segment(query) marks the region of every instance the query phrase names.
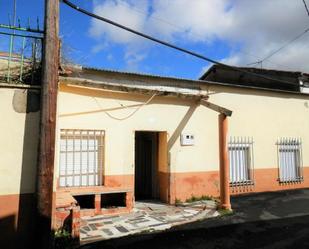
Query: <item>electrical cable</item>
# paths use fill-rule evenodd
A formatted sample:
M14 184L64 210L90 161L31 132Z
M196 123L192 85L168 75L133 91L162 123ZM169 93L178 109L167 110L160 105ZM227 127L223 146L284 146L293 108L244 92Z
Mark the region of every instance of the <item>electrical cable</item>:
M305 0L303 0L304 5L308 15L309 17L309 10Z
M307 33L309 32L309 28L308 28L303 31L303 32L299 34L288 42L279 48L275 50L268 55L262 59L256 62L254 62L247 65L259 64L257 63L262 63L266 60L268 60L268 59L276 54L288 46L292 43L299 39Z
M156 93L154 94L144 103L143 103L131 113L128 115L124 117L118 118L120 117L116 117L111 114L107 111L104 111L105 114L111 118L116 120L121 121L125 120L131 117L138 111L143 107L146 105L148 105L154 98L157 94ZM95 97L94 98L98 106L103 110L102 106L101 105ZM124 109L127 109L131 107L124 106Z
M168 25L172 27L176 30L180 32L184 31L183 30L181 27L167 20L162 18L159 16L150 15L149 17L155 20ZM145 15L149 15L146 12L134 6L130 6L131 9L137 13ZM241 53L247 55L248 55L255 58L259 58L258 56L251 53L245 51L241 49L238 49L237 53ZM201 39L204 39L204 35L203 35L200 33L195 33L193 36L197 37ZM281 67L285 66L271 61L266 61L269 63L278 66L283 66ZM126 4L122 1L117 2L117 3L125 7L127 7L127 4ZM248 64L246 65L250 65L257 64L259 61L257 62Z
M279 48L270 53L270 54L263 59L260 60L252 63L246 65L262 64L266 60L267 60L279 52L283 49L288 46L292 43L299 39L309 31L309 28L308 28L303 31L303 32L299 34L288 42ZM303 2L308 15L309 17L309 10L305 0L302 0Z
M185 49L164 41L143 33L130 28L121 24L115 22L104 17L100 16L99 16L84 9L78 6L67 0L62 0L65 4L77 11L82 13L88 16L99 20L110 24L117 27L125 30L132 33L145 38L168 47L182 52L193 56L198 58L212 63L221 66L221 67L231 69L238 72L250 75L268 80L293 86L296 86L296 84L291 82L270 77L256 73L244 70L240 68L219 62L213 59L209 58L205 56L189 50Z

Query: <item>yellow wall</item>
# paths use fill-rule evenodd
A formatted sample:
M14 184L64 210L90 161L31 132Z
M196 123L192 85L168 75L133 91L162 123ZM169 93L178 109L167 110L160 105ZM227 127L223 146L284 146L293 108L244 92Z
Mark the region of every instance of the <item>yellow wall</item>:
M1 117L0 128L0 149L1 153L0 162L0 195L6 195L22 193L31 193L35 192L35 183L37 159L37 153L39 126L39 111L33 112L25 113L27 97L27 89L18 89L0 88L0 113Z
M138 95L122 93L109 92L98 90L85 89L76 87L61 86L58 102L58 131L63 128L90 129L101 129L106 131L105 144L105 174L110 175L134 174L134 131L144 130L155 131L167 131L170 156L170 164L172 171L184 172L217 170L218 164L218 146L217 113L208 110L192 101L185 101L170 97L155 97L149 105L144 106L131 117L125 120L119 121L108 116L102 109L109 110L108 113L116 117L124 117L130 114L136 108L123 108L120 110L110 110L118 107L145 103L151 96ZM194 146L180 146L179 134L183 131L187 133L194 134L196 138ZM95 112L97 109L102 111Z
M300 95L285 93L278 93L267 91L262 91L225 87L220 87L217 86L208 88L211 94L210 101L229 108L234 111L229 123L229 136L246 136L253 137L254 143L254 160L255 168L273 168L277 167L277 152L276 143L278 138L285 137L299 137L302 139L303 161L304 166L309 166L309 154L305 152L309 151L309 95Z
M130 114L135 108L121 108L130 105L144 103L151 97L139 95L109 92L78 87L62 85L59 94L58 129L65 128L88 129L101 129L106 131L105 170L105 175L125 175L134 173L134 130L167 131L169 144L171 172L190 172L213 171L219 170L218 139L218 114L214 111L190 101L186 101L171 97L157 97L148 105L143 107L130 118L120 121L110 117L102 110L108 110L108 113L116 117L124 117ZM306 152L309 148L309 121L308 117L309 111L309 98L304 95L291 94L226 87L213 85L204 89L211 93L209 101L227 108L233 111L233 115L229 120L229 136L253 137L254 143L254 162L255 168L275 168L277 164L277 149L275 144L278 137L301 137L303 141L303 160L305 166L309 166L309 156ZM181 132L195 134L195 146L181 146L179 136ZM120 106L121 110L112 110Z

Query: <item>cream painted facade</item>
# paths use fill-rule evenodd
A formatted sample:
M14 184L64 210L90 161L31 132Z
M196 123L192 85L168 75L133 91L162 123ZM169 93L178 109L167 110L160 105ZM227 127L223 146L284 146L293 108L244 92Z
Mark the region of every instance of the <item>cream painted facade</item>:
M123 120L117 120L117 118L124 118L132 113L137 107L129 108L130 105L141 105L149 100L151 96L136 94L119 93L75 87L61 86L59 94L58 105L58 130L63 129L100 129L105 131L105 174L110 175L123 175L134 174L134 131L167 131L168 137L169 162L172 172L212 171L218 169L218 128L217 113L193 101L187 100L180 100L174 97L156 97L147 105L143 106L132 116ZM194 134L196 138L194 146L181 146L179 140L179 136L182 132Z
M193 195L219 195L219 134L218 119L219 113L206 107L198 101L179 98L171 96L166 97L124 92L104 89L87 85L70 83L67 79L60 84L58 104L58 135L61 129L96 129L105 131L104 166L104 176L134 176L135 158L135 131L167 131L168 168L164 171L170 175L168 186L173 192L173 198L184 200ZM278 155L276 143L280 137L302 138L302 159L305 172L305 181L299 184L289 186L289 188L309 186L307 171L309 164L309 156L306 152L309 148L309 135L306 131L309 127L309 95L289 92L264 90L252 88L227 86L223 84L213 84L208 82L150 77L140 75L125 75L114 72L105 74L97 72L87 73L79 77L100 82L158 90L173 89L177 91L199 94L207 94L210 102L233 111L232 117L228 117L228 137L249 137L253 139L253 162L256 173L256 191L265 191L278 190L288 188L278 183ZM182 133L195 135L195 144L191 146L181 146L180 137ZM55 179L59 178L56 170ZM59 145L59 134L57 144Z
M136 107L132 108L120 107L146 103L150 96L111 92L71 86L61 86L59 96L59 112L58 129L101 129L106 132L105 147L105 174L111 175L134 174L134 131L168 131L168 145L170 156L169 161L172 172L194 172L219 170L218 145L218 114L204 106L188 100L184 101L173 97L155 97L149 105L143 106L131 117L124 120L118 120L111 117L122 118L128 116ZM309 148L309 96L285 93L277 93L268 91L216 86L207 86L210 96L209 101L232 110L234 114L229 119L229 136L252 137L254 142L254 162L255 168L273 168L277 166L277 150L276 143L278 138L285 137L298 137L302 139L303 159L304 166L309 166L309 154L305 153ZM195 146L181 146L179 135L183 133L195 134Z
M39 111L37 110L33 112L26 113L27 97L28 89L0 88L0 111L1 115L0 130L0 148L1 152L0 163L0 195L12 195L28 193L34 193L35 191L37 163L37 152L39 137ZM37 92L39 94L38 90L30 90Z
M288 93L283 93L252 89L212 86L208 87L210 94L210 101L226 107L233 111L233 115L229 119L229 136L237 136L241 137L245 136L252 137L254 142L254 164L256 169L263 168L276 168L278 165L276 141L280 138L285 137L302 138L303 165L309 168L309 154L305 152L309 151L309 95Z
M33 236L35 230L36 206L36 179L38 152L39 137L40 109L40 91L39 87L27 86L20 84L14 84L13 82L9 84L0 83L0 148L1 152L0 163L0 232L1 230L0 242L1 248L21 248L20 245L24 248L30 248L33 244Z

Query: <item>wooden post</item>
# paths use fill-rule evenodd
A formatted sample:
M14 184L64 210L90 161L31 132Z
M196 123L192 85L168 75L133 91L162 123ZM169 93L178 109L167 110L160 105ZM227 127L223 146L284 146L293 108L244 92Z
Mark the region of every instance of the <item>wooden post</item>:
M227 141L228 119L226 115L222 113L219 116L219 140L220 172L220 194L221 208L230 210L231 208L230 200L229 181L229 163L228 159L227 142Z
M55 140L56 114L57 102L58 80L59 56L59 40L58 36L59 24L59 0L45 0L45 34L43 48L42 73L41 96L41 112L40 135L39 162L37 180L37 188L38 232L38 237L41 248L50 248L52 245L52 217L54 201L53 200L53 184L54 166Z

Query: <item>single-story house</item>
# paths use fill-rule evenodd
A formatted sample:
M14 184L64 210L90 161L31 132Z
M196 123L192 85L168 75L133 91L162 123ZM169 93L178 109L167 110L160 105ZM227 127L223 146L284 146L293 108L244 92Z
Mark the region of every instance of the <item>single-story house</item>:
M54 190L56 197L56 224L60 225L74 207L73 219L85 215L106 214L128 212L132 209L135 201L157 199L170 204L185 201L192 197L211 196L216 197L220 195L220 157L224 156L220 150L220 136L226 136L229 162L229 171L230 191L232 195L254 192L273 191L309 187L309 138L309 98L307 84L308 75L300 73L257 69L242 69L264 76L264 78L214 66L207 71L199 80L192 80L114 71L83 67L71 66L64 69L60 78L58 100L55 178ZM227 134L219 133L223 114L228 120L228 126L223 129Z

